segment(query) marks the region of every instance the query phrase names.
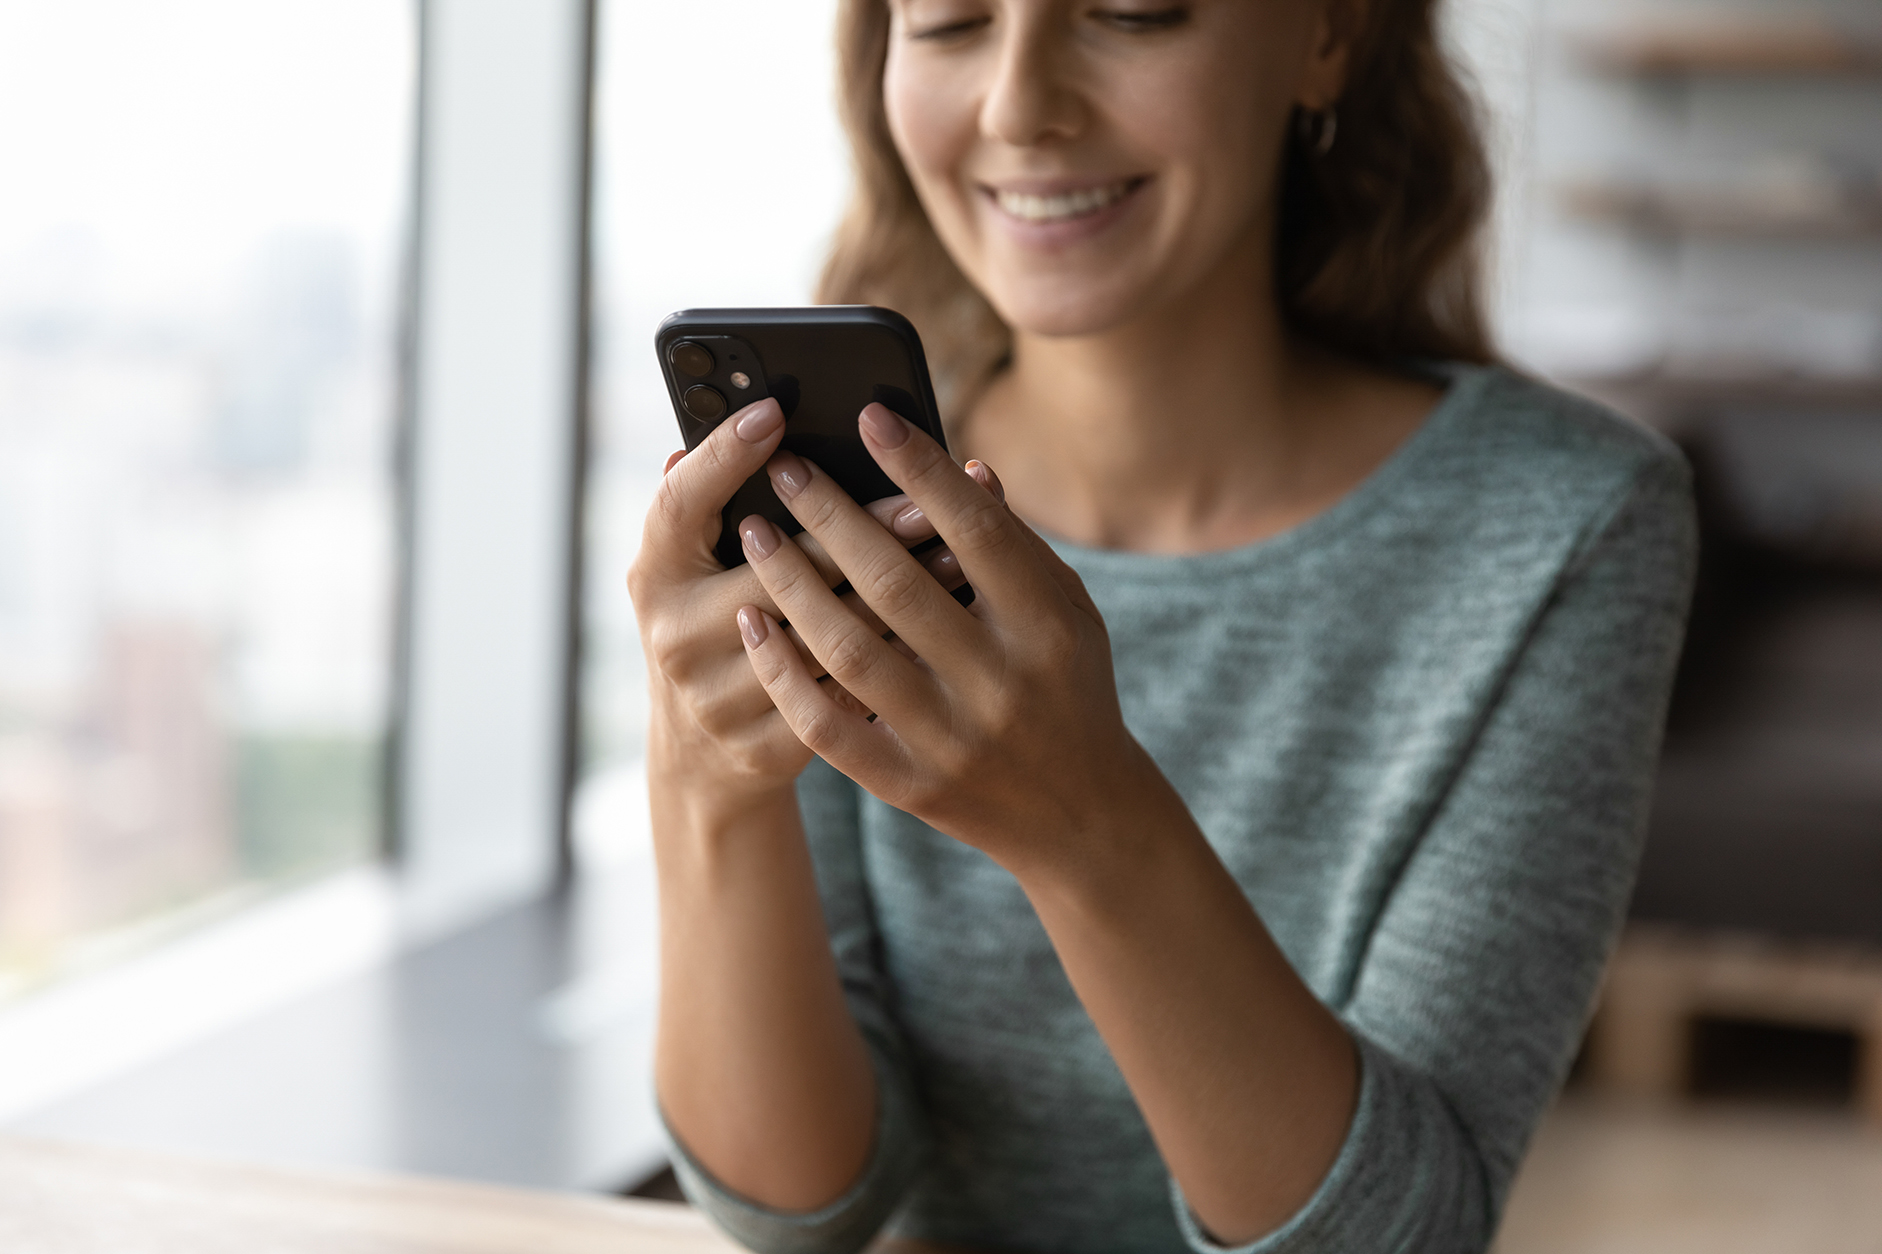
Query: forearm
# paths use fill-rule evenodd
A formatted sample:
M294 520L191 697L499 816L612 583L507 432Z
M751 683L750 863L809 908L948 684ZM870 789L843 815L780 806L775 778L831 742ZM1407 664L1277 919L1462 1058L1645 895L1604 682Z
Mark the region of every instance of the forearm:
M1300 980L1175 793L1147 759L1135 783L1120 790L1113 831L1090 833L1079 864L1021 869L1020 878L1078 994L1130 1086L1168 1166L1203 1225L1228 1244L1249 1241L1277 1228L1309 1200L1337 1156L1352 1118L1358 1087L1357 1054L1344 1028Z
M866 1047L845 1005L824 927L812 867L791 787L727 803L723 790L689 787L656 762L651 777L661 916L661 987L656 1067L657 1086L666 1118L689 1152L723 1184L757 1203L780 1210L810 1210L836 1199L860 1176L872 1146L877 1093Z

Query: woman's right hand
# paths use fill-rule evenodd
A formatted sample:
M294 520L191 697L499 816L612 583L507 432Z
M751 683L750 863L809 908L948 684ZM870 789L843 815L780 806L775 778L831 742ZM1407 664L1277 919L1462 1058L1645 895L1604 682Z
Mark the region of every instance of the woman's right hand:
M650 755L662 780L719 806L735 806L790 786L812 756L778 712L749 665L736 620L740 606L757 605L776 618L782 617L748 564L726 570L714 555L723 508L744 480L761 469L779 445L786 425L776 401L768 399L752 404L722 423L690 453L673 454L646 521L641 549L627 576L648 667L651 706ZM933 526L918 514L905 521L906 497L873 504L869 511L907 545L933 536ZM795 540L831 587L844 578L814 539L802 534ZM948 587L962 582L958 564L946 549L924 555L925 565ZM864 708L826 674L792 633L801 653L839 703L863 712ZM888 630L852 592L843 599L881 635Z

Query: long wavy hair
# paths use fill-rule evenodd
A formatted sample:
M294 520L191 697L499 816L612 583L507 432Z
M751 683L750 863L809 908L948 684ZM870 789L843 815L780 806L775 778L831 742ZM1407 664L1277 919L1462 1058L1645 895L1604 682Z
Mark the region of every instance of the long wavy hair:
M1278 305L1293 333L1345 354L1380 363L1419 358L1487 362L1494 354L1482 307L1480 236L1492 186L1472 102L1440 45L1433 0L1376 0L1353 51L1346 89L1338 102L1335 143L1321 154L1304 125L1290 125L1281 163L1274 269ZM891 306L910 318L924 340L944 413L970 400L1010 352L1011 331L948 255L923 210L891 137L882 90L891 24L887 0L841 0L837 32L839 110L852 147L854 188L816 292L821 303L864 303Z

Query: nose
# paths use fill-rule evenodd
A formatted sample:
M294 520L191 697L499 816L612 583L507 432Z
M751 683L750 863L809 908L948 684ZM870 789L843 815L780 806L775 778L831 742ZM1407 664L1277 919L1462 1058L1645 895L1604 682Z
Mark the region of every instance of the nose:
M1085 107L1075 85L1070 33L1051 14L1059 5L1010 5L1010 19L1001 25L1001 39L993 77L983 101L980 122L982 134L1011 145L1025 147L1075 136L1084 123Z

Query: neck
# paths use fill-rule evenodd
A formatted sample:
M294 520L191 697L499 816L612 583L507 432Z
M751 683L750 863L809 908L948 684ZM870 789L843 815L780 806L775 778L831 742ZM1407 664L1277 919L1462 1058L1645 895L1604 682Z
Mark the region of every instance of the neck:
M1084 544L1162 551L1218 547L1261 529L1259 519L1285 506L1300 475L1302 393L1315 361L1289 339L1274 301L1259 296L1272 288L1265 246L1223 267L1203 286L1130 322L1089 336L1052 337L1016 333L1011 365L990 388L962 434L968 450L997 467L1017 508L1048 530Z

